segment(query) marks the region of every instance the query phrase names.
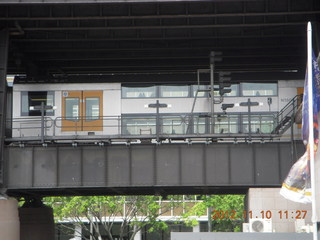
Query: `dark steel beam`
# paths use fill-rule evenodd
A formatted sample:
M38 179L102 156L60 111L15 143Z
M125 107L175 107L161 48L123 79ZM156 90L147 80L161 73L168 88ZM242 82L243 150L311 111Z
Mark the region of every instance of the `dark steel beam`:
M258 39L268 39L269 41L281 39L283 40L288 39L296 39L304 37L303 33L299 34L295 33L296 34L274 34L264 35L260 28L261 34L243 35L236 35L238 34L230 35L199 35L201 36L193 35L185 37L177 36L170 36L148 37L141 36L133 37L123 37L119 36L115 37L116 36L104 37L95 37L97 38L88 37L84 38L79 36L71 38L64 34L64 36L59 38L55 36L47 37L37 35L35 36L29 36L26 38L12 38L12 42L16 42L17 43L21 42L25 43L30 42L70 42L68 41L75 42L89 42L124 41L164 41L185 40L183 41L200 40L230 40L235 38L243 40Z
M8 179L8 193L14 195L41 193L45 195L73 194L85 195L89 192L97 194L130 194L135 190L137 194L152 194L159 192L176 191L176 193L200 193L217 191L242 190L251 187L280 187L292 164L290 152L291 148L290 142L281 142L277 143L263 143L241 144L223 143L206 145L202 144L185 145L181 144L169 144L157 146L153 145L133 145L129 146L121 145L102 147L64 147L60 146L50 147L28 147L22 148L6 147ZM297 156L304 153L304 147L302 143L298 142Z
M109 74L89 75L85 74L69 75L53 77L43 76L45 77L38 76L38 78L29 79L20 77L16 78L16 82L20 83L37 82L68 82L72 83L79 82L112 82L150 84L150 78L153 84L166 84L174 82L179 83L187 83L191 84L196 82L196 71L184 72L170 72L172 73L158 71L154 73L150 71L144 74L143 73L127 74L124 73L120 74ZM246 72L243 71L239 72L232 72L233 79L239 81L269 81L288 80L302 80L304 77L304 71L294 72L282 72L278 71L272 72L271 71L265 72ZM208 83L209 79L203 81Z
M7 63L8 59L9 39L9 33L7 30L4 30L0 31L0 194L2 193L1 189L6 187L6 184L4 180L4 177L6 173L4 169L5 169L4 145L5 133L6 111L6 103L7 97L6 93L7 85L6 79L7 75Z
M267 27L290 26L301 26L299 25L305 26L307 21L301 21L303 22L297 21L299 22L289 22L267 23L257 23L223 24L193 24L187 25L183 24L179 25L165 25L143 26L134 25L126 26L91 26L87 27L83 26L67 27L58 27L60 26L52 27L22 27L24 31L28 32L29 31L87 31L110 30L122 30L145 29L149 30L154 29L194 29L209 28L213 29L218 28L244 28ZM8 29L11 31L15 31L17 29L12 27Z
M69 20L67 21L86 20L103 20L126 19L164 19L187 18L212 18L235 17L243 17L276 16L281 16L304 15L302 16L309 15L320 14L320 11L312 11L314 10L306 11L290 11L268 12L245 12L223 13L214 13L192 14L166 14L144 15L126 15L112 16L108 15L102 16L79 16L71 15L66 17L64 16L40 16L42 17L36 16L32 16L31 14L28 16L10 16L7 9L6 16L0 16L0 21L60 21L64 21Z

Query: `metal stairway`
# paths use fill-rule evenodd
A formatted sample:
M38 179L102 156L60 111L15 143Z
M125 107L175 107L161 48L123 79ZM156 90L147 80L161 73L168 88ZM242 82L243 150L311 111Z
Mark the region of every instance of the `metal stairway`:
M277 114L276 119L276 124L274 129L271 133L281 135L285 132L293 125L296 114L298 110L299 104L301 104L302 100L302 95L296 95L292 100L285 105L281 111Z

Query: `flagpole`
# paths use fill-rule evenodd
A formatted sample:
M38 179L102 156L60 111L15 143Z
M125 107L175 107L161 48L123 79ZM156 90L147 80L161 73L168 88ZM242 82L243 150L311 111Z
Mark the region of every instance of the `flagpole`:
M313 233L313 240L318 240L317 229L317 213L316 208L315 175L315 166L314 162L315 158L314 149L314 137L313 114L313 85L312 56L312 27L310 22L308 22L307 31L307 52L308 58L307 63L308 85L308 101L309 135L309 145L310 155L309 153L310 159L310 173L311 177L312 209L312 213Z

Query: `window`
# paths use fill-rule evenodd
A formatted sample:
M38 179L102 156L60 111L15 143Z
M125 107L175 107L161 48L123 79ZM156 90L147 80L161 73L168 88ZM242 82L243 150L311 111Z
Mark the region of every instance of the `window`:
M160 86L160 97L189 97L189 86Z
M122 87L122 97L125 98L153 98L157 97L156 92L156 86L153 86L149 87Z
M124 117L122 123L122 134L125 135L148 135L155 134L156 132L156 120L155 116L153 117Z
M277 83L241 83L241 95L244 96L276 96L277 94Z
M239 96L239 84L233 84L229 87L225 87L224 89L231 89L231 92L230 93L226 93L222 96L226 97L225 96L229 97L230 95L230 97ZM214 96L220 96L219 87L219 85L215 85L214 87L215 91L214 92Z
M251 133L258 133L256 134L265 133L271 133L274 127L274 120L272 116L268 115L252 115L250 120L251 124ZM244 116L243 119L243 133L249 133L249 121L248 116Z
M229 93L225 93L224 97L225 96L231 96L229 97L234 96L239 96L239 85L237 84L232 84L231 87L225 89L231 89L231 92Z
M186 125L184 118L183 120L183 116L163 116L161 117L162 127L162 133L165 134L186 134L187 124Z
M209 115L205 115L201 114L203 115L195 116L193 118L193 133L198 134L203 134L208 133L208 121L210 117Z
M99 108L100 104L100 98L98 97L86 97L85 100L86 104L85 109L86 107L86 119L87 121L98 120L99 118L100 112Z
M52 91L34 91L30 92L24 91L25 92L21 92L21 116L41 116L41 111L39 110L34 110L30 108L32 107L41 106L42 101L43 102L45 106L54 106L54 92ZM54 114L54 110L45 110L45 115L48 116L53 116Z
M74 97L67 97L69 98L65 98L65 107L66 111L65 115L65 119L71 121L78 121L79 119L80 113L79 109L80 103L80 98Z
M198 89L201 91L198 92L197 97L208 97L208 92L204 92L200 90L208 90L209 89L209 85L193 85L192 88L193 97L195 97Z
M238 133L238 128L239 116L237 115L228 115L220 114L222 115L218 115L215 122L215 133L221 134L232 133Z

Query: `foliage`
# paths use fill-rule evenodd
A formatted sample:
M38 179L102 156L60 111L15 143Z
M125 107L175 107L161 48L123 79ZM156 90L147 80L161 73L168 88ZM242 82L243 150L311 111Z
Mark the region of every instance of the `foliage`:
M213 231L220 231L224 232L229 231L240 231L243 220L244 200L244 195L222 195L200 196L178 196L169 196L165 199L157 196L101 196L53 197L44 198L45 203L53 207L56 220L63 222L70 222L80 224L83 232L87 237L90 233L93 240L101 240L103 235L107 235L108 239L113 240L114 236L112 230L116 222L120 224L118 237L116 238L121 240L126 239L133 240L137 232L148 225L148 231L154 231L165 230L169 227L166 223L159 220L160 216L174 209L181 211L181 218L175 220L182 221L189 226L194 226L199 224L197 217L206 216L209 208L213 211L229 212L234 211L235 215L233 219L227 216L213 219ZM62 226L73 229L72 225L62 224ZM90 226L95 230L91 231ZM196 198L201 201L195 201Z
M198 224L196 218L207 214L209 208L212 212L212 218L213 231L218 232L232 232L241 230L241 223L243 222L244 200L244 195L210 195L208 196L202 196L201 199L203 201L199 201L184 214L181 218L190 226L194 226Z
M125 238L132 240L138 231L148 224L152 225L150 231L154 231L158 229L166 229L167 225L163 222L159 221L158 217L170 210L176 203L174 200L161 206L161 197L151 196L93 196L89 197L85 196L78 196L76 197L50 197L45 199L46 205L51 205L54 209L55 218L60 221L69 221L80 224L83 231L90 235L93 239L98 240L102 239L102 233L106 234L110 240L114 239L112 232L112 228L115 224L115 222L121 222L118 239L122 240ZM93 227L94 231L90 231L89 225ZM68 227L68 225L64 225L63 226Z

